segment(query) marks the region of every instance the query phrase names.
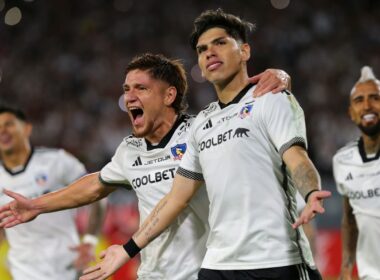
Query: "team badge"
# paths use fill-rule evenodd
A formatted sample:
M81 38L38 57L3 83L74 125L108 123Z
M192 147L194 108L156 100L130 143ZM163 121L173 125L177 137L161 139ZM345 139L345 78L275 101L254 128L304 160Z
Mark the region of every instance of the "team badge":
M186 151L187 146L186 143L182 143L184 144L177 144L176 146L172 147L171 148L171 152L174 157L175 160L181 160L182 158L182 157Z
M46 186L47 180L47 175L45 174L38 174L35 178L35 180L38 186L39 185L41 187L42 187Z
M250 105L245 105L241 110L239 114L239 116L242 120L243 119L246 117L250 116L252 110L253 104L248 104Z

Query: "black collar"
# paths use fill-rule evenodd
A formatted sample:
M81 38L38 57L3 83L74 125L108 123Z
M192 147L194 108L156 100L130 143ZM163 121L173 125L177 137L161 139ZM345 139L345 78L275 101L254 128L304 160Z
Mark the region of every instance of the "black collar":
M152 150L159 148L163 148L167 145L171 138L174 133L178 127L187 117L186 115L179 115L177 119L174 124L170 130L157 145L153 145L146 139L144 139L146 143L148 152L149 151Z
M223 103L219 100L218 102L221 109L222 109L232 104L235 104L239 102L248 91L248 90L256 84L252 84L250 83L245 87L237 94L233 100L226 104Z
M366 153L365 151L363 138L361 136L358 142L358 146L359 152L363 162L368 162L379 159L380 155L380 150L376 153L375 157L368 158Z
M34 149L32 146L31 151L28 158L27 159L27 160L22 169L15 172L14 172L6 166L4 162L3 161L3 166L4 168L7 172L8 173L12 176L14 176L24 172L26 169L31 159L33 154L34 154Z

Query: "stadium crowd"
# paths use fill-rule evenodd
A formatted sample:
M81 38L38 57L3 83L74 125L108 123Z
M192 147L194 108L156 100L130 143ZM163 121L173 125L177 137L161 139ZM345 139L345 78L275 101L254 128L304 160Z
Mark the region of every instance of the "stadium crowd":
M380 66L379 50L380 40L380 4L375 1L323 1L291 2L285 10L274 9L268 1L257 2L235 1L184 1L167 1L164 6L156 1L106 1L88 1L20 2L23 20L16 26L0 25L1 39L0 50L2 77L0 85L1 99L15 102L24 107L34 120L38 130L47 132L42 135L34 135L34 142L64 147L85 161L89 169L94 170L107 160L120 139L130 132L124 113L117 107L117 101L122 93L121 87L124 67L135 54L147 51L164 53L169 56L183 59L188 72L193 74L192 68L196 63L186 35L190 33L192 20L202 9L220 6L257 22L257 30L252 40L255 69L249 69L254 74L270 66L284 69L293 76L293 90L305 110L309 129L308 134L311 152L321 172L331 170L331 156L357 131L347 118L344 103L358 69L364 64L371 65L376 73ZM209 90L209 85L190 79L189 111L197 112L210 101L205 91ZM5 3L11 7L12 0Z

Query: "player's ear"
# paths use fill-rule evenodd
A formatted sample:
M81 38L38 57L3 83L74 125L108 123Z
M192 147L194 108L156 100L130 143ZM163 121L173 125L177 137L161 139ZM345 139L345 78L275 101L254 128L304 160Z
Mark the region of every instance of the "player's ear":
M247 62L250 58L250 45L247 43L242 43L240 44L240 48L242 59L243 61Z
M173 86L171 86L167 88L165 93L164 104L167 106L171 106L175 100L176 99L177 91L175 87Z

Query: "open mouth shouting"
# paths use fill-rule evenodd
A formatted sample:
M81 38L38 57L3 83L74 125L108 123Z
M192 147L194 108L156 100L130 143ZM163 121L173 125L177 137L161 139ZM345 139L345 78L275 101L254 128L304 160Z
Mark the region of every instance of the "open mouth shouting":
M129 110L132 121L133 126L138 126L143 124L143 120L144 112L142 108L136 107L129 107L128 110Z

